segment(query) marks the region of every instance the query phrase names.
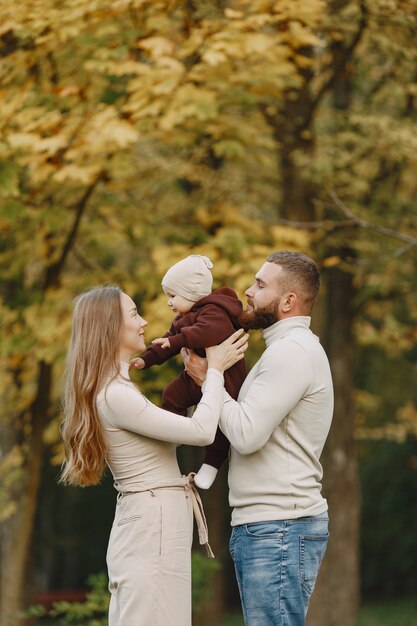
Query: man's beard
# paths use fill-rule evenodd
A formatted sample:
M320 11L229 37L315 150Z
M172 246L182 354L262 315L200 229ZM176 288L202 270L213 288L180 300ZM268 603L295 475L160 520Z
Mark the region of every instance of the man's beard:
M254 309L243 311L238 318L238 323L245 331L253 329L265 329L272 325L278 321L278 305L280 298L277 298L265 307L256 311Z

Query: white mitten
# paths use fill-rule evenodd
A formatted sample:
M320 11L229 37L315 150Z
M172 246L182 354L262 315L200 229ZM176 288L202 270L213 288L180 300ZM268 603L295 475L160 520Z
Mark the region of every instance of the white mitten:
M211 486L214 481L217 474L218 470L212 466L204 463L194 477L194 481L197 486L202 489L207 489Z

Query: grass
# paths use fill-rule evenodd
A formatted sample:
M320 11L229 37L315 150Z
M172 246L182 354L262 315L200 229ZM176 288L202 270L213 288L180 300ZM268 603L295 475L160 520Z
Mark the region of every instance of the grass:
M412 599L382 603L368 604L360 609L358 622L358 626L417 626L417 599ZM221 626L244 626L243 617L239 614L230 616L223 622ZM40 623L50 626L59 626L63 624L62 620L56 621L52 620L41 620ZM82 621L77 621L76 624L82 624ZM87 624L87 620L83 623Z
M358 626L417 626L417 599L406 600L386 603L367 604L360 609L359 615ZM243 618L239 615L229 617L221 626L244 626Z
M406 600L387 603L370 604L363 607L360 612L358 626L417 626L417 599Z
M222 626L244 626L244 622L242 617L240 616L232 616L222 623Z

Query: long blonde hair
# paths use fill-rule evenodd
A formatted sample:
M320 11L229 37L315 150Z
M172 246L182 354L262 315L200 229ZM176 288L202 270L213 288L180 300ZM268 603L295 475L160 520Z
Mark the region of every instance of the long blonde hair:
M97 395L111 377L112 372L116 376L120 369L118 354L120 330L122 325L121 290L118 286L105 286L92 289L78 296L74 310L72 333L65 368L63 406L64 418L61 428L65 451L65 456L60 481L66 484L85 486L98 484L104 471L106 450L96 404Z

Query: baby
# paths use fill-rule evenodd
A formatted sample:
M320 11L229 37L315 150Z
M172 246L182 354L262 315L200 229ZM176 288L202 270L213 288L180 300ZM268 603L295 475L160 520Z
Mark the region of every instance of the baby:
M205 356L205 348L219 344L240 327L237 319L242 311L242 305L234 291L226 286L212 291L213 278L210 270L213 266L208 256L191 255L172 266L166 273L162 280L162 287L168 298L168 305L176 316L168 332L161 338L155 339L142 356L131 361L130 365L139 369L147 368L156 364L160 365L179 353L182 347L191 348L201 356ZM162 397L162 407L178 414L187 415L188 408L197 404L201 398L201 389L184 370L180 375L167 385ZM195 476L195 482L199 488L208 489L215 479L218 470L228 455L229 442L218 428L213 444L207 446L203 465ZM244 358L224 372L225 388L235 400L247 373Z

